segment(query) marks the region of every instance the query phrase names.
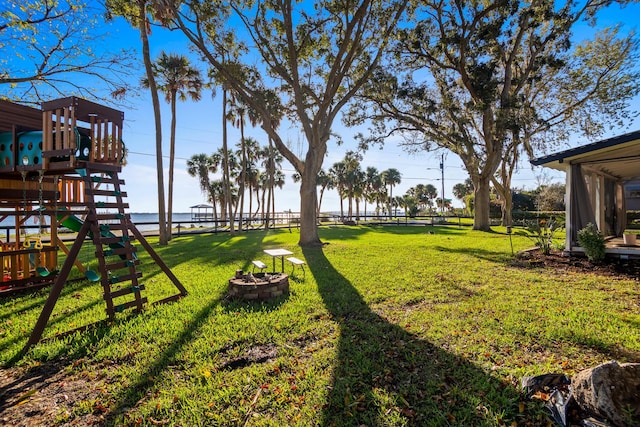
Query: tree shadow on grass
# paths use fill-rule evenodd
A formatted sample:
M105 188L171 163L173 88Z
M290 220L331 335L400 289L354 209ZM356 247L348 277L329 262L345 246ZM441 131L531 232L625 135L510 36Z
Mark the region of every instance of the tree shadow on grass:
M393 324L372 311L352 284L332 266L321 248L304 248L303 252L313 276L327 278L317 285L325 305L340 327L339 341L332 382L320 426L397 425L422 425L435 426L466 425L494 425L516 419L520 394L511 386L488 374L469 361L454 354L407 331L411 327Z
M441 246L435 246L433 249L438 251L457 254L474 257L479 259L496 263L506 263L513 260L513 256L501 250L489 250L476 248L472 249L462 248L452 248Z
M122 416L126 413L127 409L133 407L150 389L154 387L155 378L161 375L171 364L175 363L178 353L191 342L198 338L198 333L209 318L214 309L221 302L218 300L212 300L209 304L205 305L194 315L192 319L184 328L161 353L157 355L153 361L147 365L145 369L139 373L136 379L132 380L130 385L123 389L123 393L119 396L107 415L107 425L118 425L118 417Z

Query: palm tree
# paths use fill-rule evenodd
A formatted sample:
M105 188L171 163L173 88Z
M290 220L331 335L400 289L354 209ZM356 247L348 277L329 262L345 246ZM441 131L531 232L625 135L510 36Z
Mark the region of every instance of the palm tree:
M388 212L390 218L391 216L391 206L393 199L393 187L401 182L401 174L398 170L394 168L390 168L382 172L382 179L384 184L389 186L389 195L387 203L388 203Z
M378 204L379 198L379 191L382 186L382 182L380 174L376 168L371 166L366 168L365 175L365 189L364 193L365 207L365 218L367 214L366 205L366 201L373 203L374 201ZM376 213L380 212L379 211L379 207L377 204L376 209Z
M282 189L286 181L286 177L280 166L274 173L272 182L274 191L272 197L272 217L275 222L275 188Z
M256 163L258 159L260 147L258 141L250 137L246 137L244 140L244 150L246 158L245 183L248 187L249 203L249 215L251 218L252 208L253 192L258 182L257 177L260 172L257 168Z
M356 207L356 220L360 220L360 200L364 198L365 187L366 185L365 177L365 173L358 167L357 171L353 174L354 180L352 187L352 195L355 201Z
M203 83L201 76L200 71L191 66L188 59L184 56L175 54L168 54L162 51L156 63L152 64L154 77L157 79L158 88L165 96L165 101L171 105L171 122L169 166L168 201L167 206L168 210L167 223L168 234L167 239L171 240L172 219L173 187L175 160L176 109L177 100L185 101L189 98L195 101L200 100ZM146 77L142 82L144 87L149 87L150 80Z
M269 204L270 196L267 192L269 191L270 187L271 176L269 171L267 169L267 172L260 175L259 188L262 190L261 195L260 207L261 211L261 217L264 224L266 230L269 226L269 221L268 217L269 213ZM267 200L264 200L266 196Z
M346 165L343 161L339 161L332 165L328 172L334 184L334 188L336 189L340 199L340 218L344 220L344 207L343 203L344 199L344 189L346 181Z
M228 208L229 213L230 235L234 236L234 228L233 205L231 195L230 170L229 169L229 154L227 138L227 90L225 86L223 86L223 101L222 99L223 106L222 110L223 122L223 144L222 148L223 158L223 175L224 189L226 201L226 208Z
M343 160L345 166L344 175L344 188L343 186L344 195L348 200L348 216L350 220L353 216L353 201L355 197L355 189L363 179L363 175L360 166L361 155L353 151L347 151Z
M241 155L240 154L242 164L241 169L239 187L240 196L239 209L240 217L239 230L242 231L242 219L244 215L244 203L246 179L246 171L248 159L247 149L246 147L247 141L244 135L245 118L248 118L252 126L256 125L258 120L257 115L238 97L232 95L229 100L229 108L227 114L227 119L236 127L240 129L241 138L239 146Z
M465 211L469 208L465 202L466 197L474 192L472 179L467 178L464 183L458 183L454 185L452 191L455 197L463 202L465 206Z
M265 228L269 227L271 211L276 212L272 207L275 206L274 190L275 186L276 172L281 169L281 165L284 157L274 148L270 138L269 140L269 146L265 147L261 152L261 157L267 174L266 178L264 191L268 191L266 205L263 204L266 209Z
M152 6L148 0L137 0L134 2L111 2L108 6L109 11L124 17L128 20L133 27L137 27L140 35L142 47L142 55L151 96L153 109L155 129L156 167L158 206L159 234L159 243L162 247L168 244L165 210L164 184L162 146L162 126L158 88L154 77L148 37L150 33L151 23L147 8Z
M256 208L252 218L255 219L262 206L260 198L260 193L263 188L263 182L265 178L266 174L265 174L256 168L256 172L255 177L253 184L253 191L255 192L256 204Z
M407 193L403 196L398 197L398 204L403 208L405 215L405 219L408 217L415 217L418 209L418 201L416 196Z
M246 170L244 172L244 177L247 187L249 204L248 209L248 214L247 227L249 227L252 221L253 215L252 216L253 202L253 195L256 185L258 185L258 177L260 173L254 162L247 162Z
M194 155L189 159L187 161L187 171L190 176L198 177L201 190L207 196L210 182L209 173L212 169L212 158L203 153Z
M327 189L333 189L334 182L324 169L320 169L316 183L320 188L319 201L316 216L319 217L321 212L321 206L323 198L324 191Z
M438 192L435 186L431 184L427 184L425 187L425 194L427 198L427 203L429 206L430 211L433 205L433 200L437 197L438 193Z
M224 189L224 183L220 180L216 180L209 183L208 194L208 201L212 204L213 208L214 224L214 228L217 229L218 225L217 204L219 203L222 208L225 204Z
M222 191L224 196L227 194L226 187L226 174L224 173L226 161L227 156L225 155L224 148L220 148L211 155L211 173L216 173L220 170L224 171L223 172L223 177L221 181L223 185ZM220 218L225 221L227 220L227 204L226 202L221 205L220 214ZM225 197L225 201L227 200Z

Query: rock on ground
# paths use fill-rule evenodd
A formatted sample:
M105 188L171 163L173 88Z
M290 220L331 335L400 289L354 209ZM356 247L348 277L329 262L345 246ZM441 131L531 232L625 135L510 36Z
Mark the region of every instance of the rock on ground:
M626 363L620 364L616 361L612 361L580 372L572 379L573 394L577 403L583 410L600 417L604 418L619 427L640 427L640 363Z

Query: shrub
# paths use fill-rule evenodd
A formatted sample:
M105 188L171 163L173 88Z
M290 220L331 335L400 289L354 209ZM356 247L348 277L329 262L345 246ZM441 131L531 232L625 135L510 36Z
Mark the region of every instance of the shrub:
M594 224L589 223L586 227L578 231L578 243L584 250L586 255L590 261L602 261L605 257L605 239Z

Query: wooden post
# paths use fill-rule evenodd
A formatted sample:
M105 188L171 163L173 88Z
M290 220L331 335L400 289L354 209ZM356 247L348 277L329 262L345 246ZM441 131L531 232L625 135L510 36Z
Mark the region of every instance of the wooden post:
M28 341L22 351L25 352L32 346L39 342L53 310L76 259L89 230L89 223L85 222L79 231L78 234L61 270L58 275L40 315Z

